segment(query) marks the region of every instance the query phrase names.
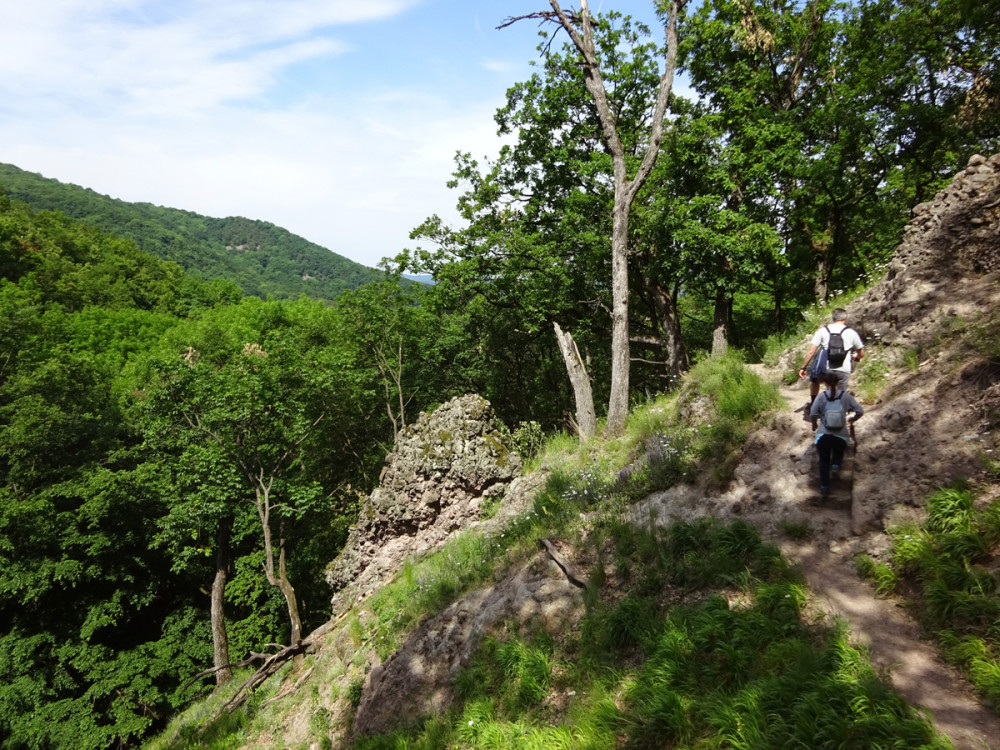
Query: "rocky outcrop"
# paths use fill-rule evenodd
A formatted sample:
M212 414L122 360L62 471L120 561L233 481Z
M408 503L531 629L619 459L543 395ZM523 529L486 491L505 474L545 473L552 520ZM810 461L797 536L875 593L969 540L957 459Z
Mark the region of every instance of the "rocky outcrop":
M975 476L981 469L983 455L995 449L994 423L988 415L1000 405L1000 369L987 361L971 361L957 370L954 363L966 360L942 349L939 342L956 341L968 324L983 326L1000 302L1000 154L987 158L976 155L933 200L916 206L884 280L849 305L849 317L864 333L868 344L883 344L883 358L901 360L904 354L919 355L910 372L893 375L878 404L858 427L864 427L854 490L854 530L879 529L901 504L920 505L930 491L959 477Z
M989 158L978 155L971 158L966 169L956 175L948 187L938 193L933 200L916 206L902 242L894 254L885 279L848 306L849 320L858 326L868 342L877 341L904 346L919 345L935 335L942 320L947 317L966 317L981 311L989 304L1000 269L1000 153ZM982 278L986 283L973 283Z
M522 469L521 459L497 429L490 404L479 396L469 395L453 399L430 414L421 414L417 422L403 430L387 459L378 486L364 503L344 549L327 570L326 578L334 591L333 608L335 614L345 609L353 600L372 591L401 566L406 557L423 554L442 545L451 534L479 522L484 501L498 503Z

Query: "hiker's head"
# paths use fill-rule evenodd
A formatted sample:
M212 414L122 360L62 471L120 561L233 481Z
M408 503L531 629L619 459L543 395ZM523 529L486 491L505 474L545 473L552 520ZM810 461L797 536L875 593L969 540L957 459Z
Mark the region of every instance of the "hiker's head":
M835 308L832 313L832 322L837 323L846 321L847 315L847 311L842 308Z
M835 372L827 372L822 375L821 382L823 383L832 390L834 390L840 385L840 378Z

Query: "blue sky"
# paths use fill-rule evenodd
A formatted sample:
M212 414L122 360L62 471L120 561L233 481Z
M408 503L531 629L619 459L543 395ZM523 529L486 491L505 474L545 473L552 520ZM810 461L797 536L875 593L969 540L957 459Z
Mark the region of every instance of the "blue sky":
M537 58L538 24L527 20L500 32L495 28L508 17L550 7L545 0L5 0L0 3L0 161L128 201L144 201L219 217L236 215L269 221L367 266L413 245L407 233L434 212L453 222L457 193L446 188L456 151L467 151L482 160L500 149L493 118L509 86L530 76L530 62ZM656 25L652 0L591 0L591 12L614 9Z

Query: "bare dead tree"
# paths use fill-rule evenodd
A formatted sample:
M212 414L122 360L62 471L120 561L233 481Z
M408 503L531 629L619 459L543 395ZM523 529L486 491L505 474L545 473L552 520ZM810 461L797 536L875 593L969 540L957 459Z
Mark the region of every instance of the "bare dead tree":
M524 19L535 19L558 24L568 35L582 57L585 84L594 101L602 129L603 140L612 158L614 182L614 198L612 220L612 366L610 395L606 430L611 434L619 434L624 427L628 406L630 356L629 342L628 228L631 208L638 192L650 175L662 143L666 110L674 79L677 54L677 18L687 0L670 0L665 31L666 45L665 68L661 78L647 147L637 171L630 180L627 170L625 148L618 134L615 116L610 107L594 40L592 19L587 0L581 0L579 13L564 10L557 0L549 0L552 9L506 19L500 29Z
M570 334L562 330L558 323L553 323L557 340L565 363L574 392L576 407L576 423L580 437L585 439L593 436L596 431L596 418L590 378L587 372L575 342Z

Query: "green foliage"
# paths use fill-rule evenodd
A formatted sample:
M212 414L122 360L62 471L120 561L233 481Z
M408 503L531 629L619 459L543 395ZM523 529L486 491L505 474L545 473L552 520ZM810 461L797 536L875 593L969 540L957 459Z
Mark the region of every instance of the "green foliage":
M991 552L1000 536L997 519L1000 514L1000 498L978 508L975 494L969 487L960 484L938 490L928 498L926 520L919 526L913 524L889 529L893 541L889 565L861 562L862 570L871 578L882 593L900 592L900 581L905 581L907 595L913 599L913 607L929 631L934 633L951 659L964 668L971 681L994 706L1000 706L997 676L1000 671L1000 635L996 628L1000 612L997 578L990 570Z
M0 184L12 198L25 203L37 210L56 211L126 240L150 254L181 267L195 278L206 280L224 280L238 286L243 294L264 298L295 299L304 294L315 298L333 300L341 293L377 280L377 273L272 224L240 217L210 218L192 212L140 203L130 203L99 194L91 190L26 172L8 164L0 164Z
M872 356L866 356L859 365L852 377L852 384L854 391L863 402L868 403L874 402L885 387L891 374L891 367L885 356L880 350L876 349ZM866 347L866 351L871 348Z
M457 710L415 728L361 741L356 748L432 747L432 736L444 746L487 748L594 748L682 746L712 747L879 746L947 748L926 719L883 684L842 629L826 630L803 623L804 593L792 571L749 525L704 521L651 532L620 523L609 529L610 540L626 559L614 598L594 597L578 633L562 633L557 637L511 635L487 639L468 668L456 677ZM650 579L659 581L655 589L647 589Z
M333 490L361 479L383 457L373 437L386 434L364 394L373 392L348 342L336 337L343 327L336 311L314 302L283 303L239 300L232 285L199 282L128 243L56 214L31 211L15 201L3 201L0 216L0 420L0 615L8 626L0 637L0 663L11 680L0 687L0 735L13 746L94 747L134 744L202 689L178 690L181 684L213 662L205 589L210 585L219 530L226 520L232 525L232 573L227 587L230 645L235 660L283 637L286 607L261 577L260 522L252 502L229 515L225 510L248 496L244 469L254 457L278 466L286 455L293 470L270 487L282 504L271 515L289 549L288 574L301 582L298 593L314 603L326 599L321 565L342 545L353 504L332 501ZM331 448L349 441L357 453L350 460L330 461ZM327 618L322 605L304 616L310 626ZM199 439L198 424L231 444ZM304 435L304 426L319 424L314 434Z
M813 532L806 522L784 520L779 523L779 527L784 535L788 538L797 541L801 541L810 537Z
M365 679L364 675L355 675L350 681L346 691L346 695L349 702L356 709L360 704L365 683Z
M544 435L541 425L535 421L526 421L519 424L511 433L511 439L514 448L525 462L534 458L541 449L545 441Z
M732 353L723 358L705 358L692 369L689 380L696 395L708 400L712 407L712 413L699 425L694 445L702 465L707 465L717 481L728 480L738 458L740 448L755 421L780 405L781 399L775 387L766 383L757 375L744 367L739 356Z
M894 569L888 563L876 561L867 555L859 555L855 562L859 575L872 582L877 593L881 595L889 595L895 593L899 583L899 579Z

